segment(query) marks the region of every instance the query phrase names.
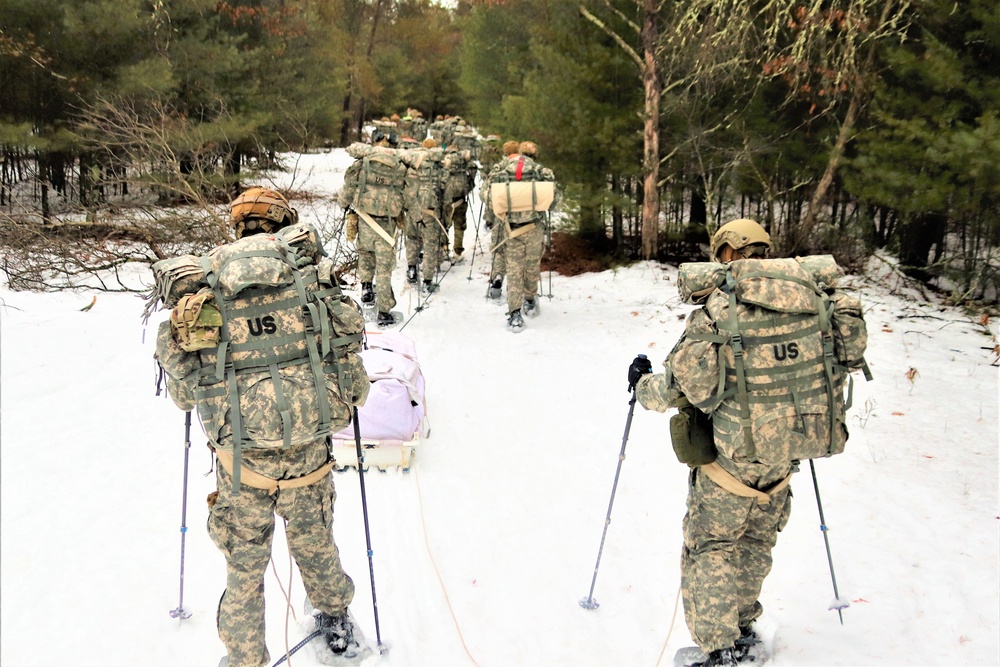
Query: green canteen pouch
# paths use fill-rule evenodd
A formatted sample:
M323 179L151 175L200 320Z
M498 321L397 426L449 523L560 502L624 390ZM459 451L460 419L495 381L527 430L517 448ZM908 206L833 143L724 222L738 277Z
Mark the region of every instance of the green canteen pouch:
M676 456L679 461L691 467L701 466L715 461L717 453L714 444L711 419L693 407L689 406L679 409L677 413L671 417L669 422L672 445Z

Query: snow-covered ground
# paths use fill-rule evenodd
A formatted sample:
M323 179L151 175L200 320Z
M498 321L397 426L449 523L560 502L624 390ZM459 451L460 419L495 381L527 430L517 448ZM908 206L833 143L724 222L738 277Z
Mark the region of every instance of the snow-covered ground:
M601 608L588 612L577 603L588 595L628 413L627 367L639 351L660 363L680 333L688 308L677 303L674 269L650 263L572 278L554 275L540 315L518 336L504 329L504 308L484 299L488 261L477 257L450 270L432 301L402 331L415 340L426 381L431 435L421 443L412 470L365 475L381 636L392 649L377 663L386 667L600 667L669 665L674 650L690 643L677 596L686 469L672 457L665 415L636 409L594 592ZM2 407L0 586L0 663L5 667L214 667L224 650L215 632L215 608L224 584L224 561L205 533L206 496L214 487L209 454L196 435L191 452L184 589L188 620L170 618L178 604L184 443L183 413L154 392L154 321L143 327L139 297L101 294L88 312L93 292L40 294L0 291L0 372ZM871 384L857 376L847 453L816 464L840 594L851 601L842 626L831 610L832 585L808 466L794 479L795 510L774 552L774 571L764 584L762 628L773 635L774 665L997 665L1000 659L1000 508L998 504L998 368L992 365L997 327L954 309L928 304L872 280L854 281L867 307ZM351 609L369 638L375 631L358 477L352 470L337 474L336 541L358 591ZM283 596L291 569L280 529L266 581L268 646L274 661L306 634L301 581L292 574L290 613ZM348 160L339 152L302 156L295 185L320 194L336 191ZM401 311L409 318L418 298L403 287L402 262L394 278ZM338 213L320 201L298 205L304 219L321 222ZM290 658L296 667L318 665L308 648Z

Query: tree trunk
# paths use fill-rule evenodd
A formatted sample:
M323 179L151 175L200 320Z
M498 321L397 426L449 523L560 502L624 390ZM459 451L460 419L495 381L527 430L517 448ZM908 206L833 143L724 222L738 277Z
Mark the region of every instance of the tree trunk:
M834 180L837 170L842 162L846 145L852 134L860 111L861 103L860 98L862 94L860 86L857 91L852 97L844 120L839 131L823 174L814 192L804 218L798 226L789 235L789 242L783 250L789 256L800 253L807 249L808 240L816 224L820 208L823 204Z
M642 254L644 259L651 259L656 255L660 213L658 187L659 161L659 110L661 87L656 65L655 50L658 38L657 17L657 0L643 0L643 22L641 34L644 56L644 65L642 73L645 94L644 123L643 137L644 141L643 166L644 180L644 190L642 220Z
M848 108L823 174L814 192L804 219L798 227L788 235L790 242L783 250L790 256L807 250L807 243L818 218L820 209L832 184L837 171L843 160L846 144L851 137L862 107L863 99L869 92L864 80L874 71L875 44L878 42L873 41L868 44L868 50L863 64L859 64L858 76ZM880 30L886 25L889 17L894 8L895 0L888 0L883 6L878 25Z

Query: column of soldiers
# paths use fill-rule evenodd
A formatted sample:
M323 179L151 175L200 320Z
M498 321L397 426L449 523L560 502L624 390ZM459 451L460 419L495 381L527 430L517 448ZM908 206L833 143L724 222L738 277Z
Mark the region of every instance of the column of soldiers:
M507 280L507 326L516 333L526 328L524 318L540 314L538 291L541 275L541 260L549 225L548 212L559 203L553 172L537 162L537 146L532 142L507 141L498 151L499 137L491 136L484 143L463 118L438 116L427 128L418 110L408 109L403 119L394 114L375 123L372 146L367 148L382 155L379 174L371 171L369 154L358 143L348 149L356 161L347 171L338 203L347 211L348 241L357 243L362 305L370 312L376 309L378 326L390 326L396 322L390 311L396 302L390 279L396 264L396 244L400 230L405 240L406 282L426 295L438 288L437 276L444 262L456 263L463 258L469 199L482 158L491 167L481 182L482 217L491 233L490 248L493 256L487 296L500 303L505 276ZM374 211L365 209L365 202L390 202ZM387 170L383 162L395 160L399 166ZM395 131L409 134L401 141ZM427 137L417 137L425 126ZM454 238L449 249L449 232Z

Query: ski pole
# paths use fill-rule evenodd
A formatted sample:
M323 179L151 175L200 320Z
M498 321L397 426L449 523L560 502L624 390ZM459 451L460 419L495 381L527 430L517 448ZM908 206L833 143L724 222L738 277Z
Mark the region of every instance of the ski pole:
M272 667L278 667L282 664L292 655L309 643L309 642L323 634L321 630L316 630L308 635L297 644L289 650L286 654L281 656L277 661L273 663Z
M552 267L553 259L551 256L552 249L551 232L551 216L546 213L546 223L545 227L546 231L546 252L550 254L549 260L548 281L548 291L547 298L551 299L553 298L552 289Z
M483 203L481 202L479 218L477 218L476 225L476 234L473 247L473 252L470 263L470 272L467 280L471 282L476 252L479 242L480 223L482 215Z
M353 416L356 447L364 522L369 569L377 644L381 653L384 647L381 640L375 587L373 561L373 551L371 547L371 542L366 497L364 473L364 458L362 448L359 421L359 414L357 406L353 407Z
M191 411L187 411L185 415L185 444L183 475L182 518L180 531L181 537L179 592L179 606L169 612L171 617L183 620L191 617L191 613L183 608L184 577L185 545L187 528L186 523L186 516L190 444Z
M843 620L842 610L849 606L849 602L840 599L834 568L828 535L828 528L825 521L814 463L811 458L809 461L818 508L821 523L820 528L824 539L835 597L834 601L829 608L837 610L840 620L842 626Z
M636 400L635 390L633 387L629 405L629 409L615 476L601 540L589 593L587 597L580 600L580 606L589 610L597 609L600 605L593 597L593 593L609 524L611 519L611 513L619 479L622 463L625 458L625 450L633 417Z

